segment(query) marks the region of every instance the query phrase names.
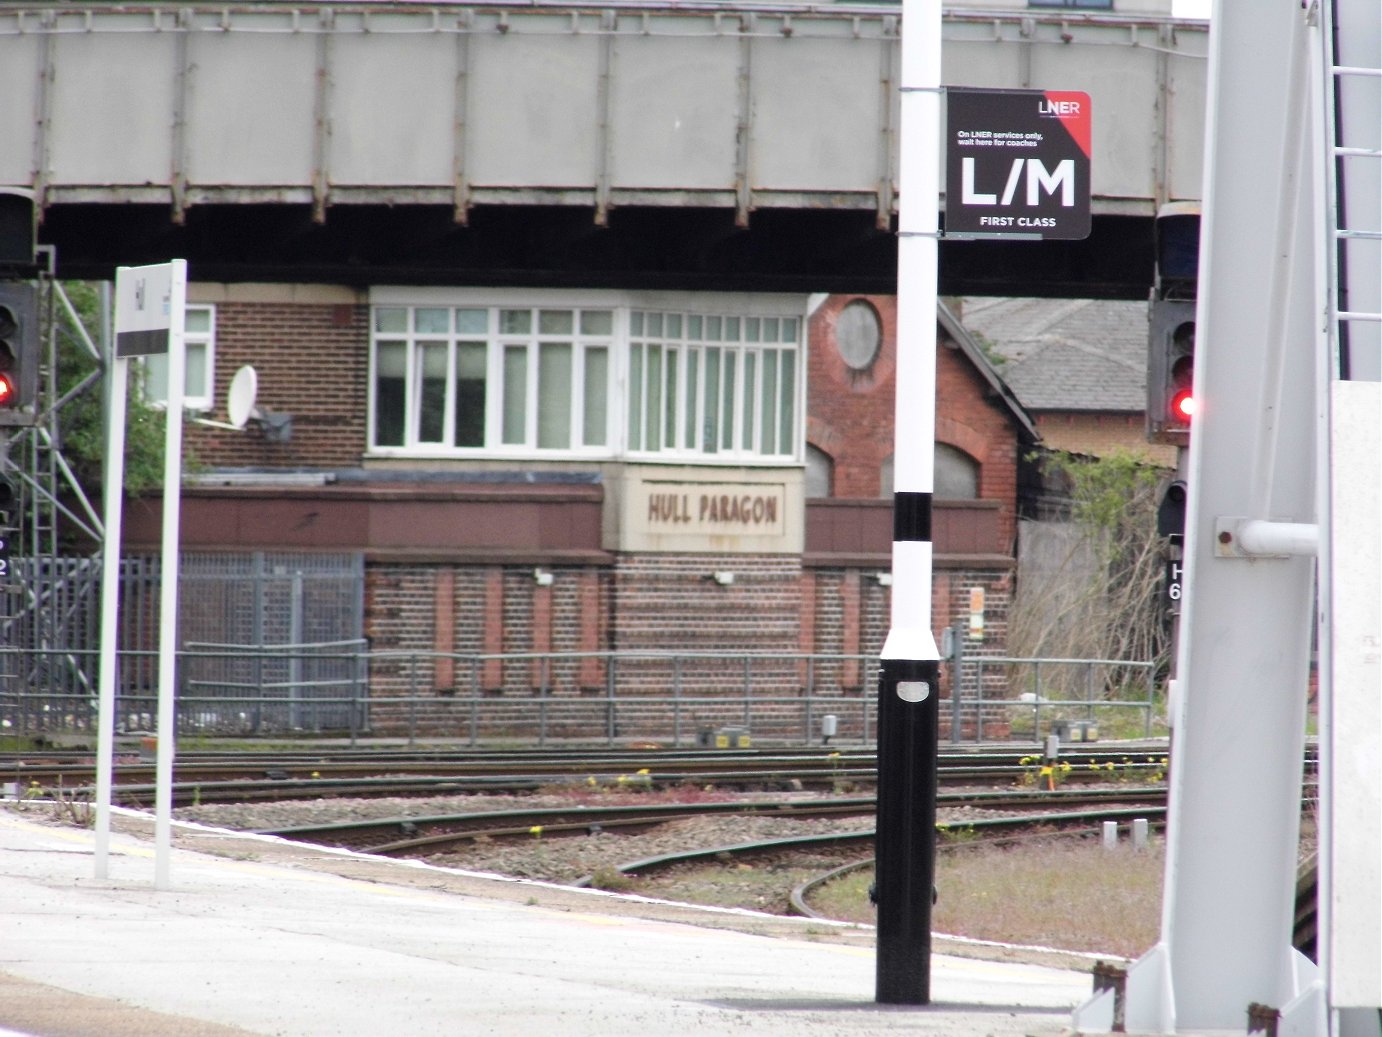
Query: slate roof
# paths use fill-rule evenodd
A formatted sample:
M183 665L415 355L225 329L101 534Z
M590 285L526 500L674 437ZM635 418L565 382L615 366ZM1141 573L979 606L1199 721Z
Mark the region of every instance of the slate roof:
M968 331L995 355L1007 359L997 365L998 372L1026 409L1039 412L1061 411L1141 413L1146 407L1147 303L1103 300L965 297L960 320Z

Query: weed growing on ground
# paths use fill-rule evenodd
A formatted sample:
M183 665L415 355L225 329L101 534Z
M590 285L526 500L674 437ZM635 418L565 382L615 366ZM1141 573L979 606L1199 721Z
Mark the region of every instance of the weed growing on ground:
M612 892L626 892L634 887L635 879L611 866L603 866L594 872L591 879L591 886L596 889Z
M1073 771L1073 765L1066 761L1047 761L1041 756L1025 756L1019 760L1019 764L1024 768L1020 780L1023 785L1042 788L1052 791Z
M57 788L46 789L36 780L32 781L20 797L22 804L42 805L47 810L52 820L59 823L82 828L95 827L95 809L89 798L89 789L74 790L64 788L60 778Z
M941 843L949 845L961 845L972 842L978 838L974 824L954 826L940 822L936 826L937 835Z

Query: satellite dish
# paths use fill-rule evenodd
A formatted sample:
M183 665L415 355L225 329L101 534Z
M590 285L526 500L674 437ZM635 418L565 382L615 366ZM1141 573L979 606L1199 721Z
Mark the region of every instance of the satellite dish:
M259 410L256 405L257 389L257 373L253 367L247 365L238 369L231 381L227 395L227 412L229 423L197 418L192 419L205 426L241 432L251 420L262 430L266 440L275 443L285 443L292 439L292 415L288 413L273 413Z
M254 413L257 394L257 373L253 367L246 365L237 370L230 383L227 399L227 412L230 423L235 429L243 429Z

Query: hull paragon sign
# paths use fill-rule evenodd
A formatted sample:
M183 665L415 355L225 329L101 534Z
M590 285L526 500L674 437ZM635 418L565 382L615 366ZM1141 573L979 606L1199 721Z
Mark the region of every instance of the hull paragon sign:
M785 504L783 487L777 485L674 483L648 482L646 486L646 528L651 534L688 533L704 535L779 536L784 530Z
M948 88L947 95L945 238L1084 239L1090 234L1090 180L1091 114L1088 94L1071 91L1015 91Z

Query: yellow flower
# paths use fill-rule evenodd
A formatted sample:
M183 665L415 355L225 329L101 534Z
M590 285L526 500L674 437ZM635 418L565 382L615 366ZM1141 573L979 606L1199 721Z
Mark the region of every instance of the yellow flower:
M1116 768L1114 763L1110 761L1105 764L1104 767L1106 770L1111 771L1115 770Z
M1071 764L1068 762L1062 762L1060 766L1061 766L1061 771L1068 774L1073 769Z
M543 827L540 825L535 825L529 828L529 833L535 836L540 837L543 831Z
M1041 768L1039 774L1043 777L1051 776L1054 772L1052 767L1048 765Z
M637 771L637 774L641 775L646 776L650 774L650 770L647 768L642 768Z

